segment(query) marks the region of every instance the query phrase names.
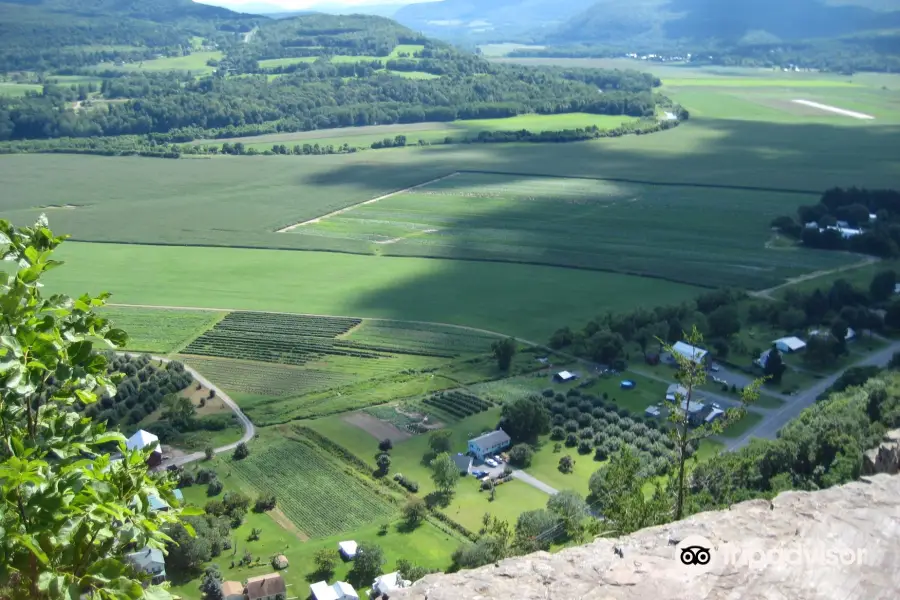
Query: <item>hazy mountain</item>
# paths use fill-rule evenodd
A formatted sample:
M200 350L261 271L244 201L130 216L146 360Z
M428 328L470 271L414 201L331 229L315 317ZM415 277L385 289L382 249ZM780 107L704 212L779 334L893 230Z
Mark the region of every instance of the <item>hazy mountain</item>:
M837 36L884 28L900 27L900 12L880 12L860 6L835 6L823 0L694 0L596 0L593 4L544 37L544 41L551 43L608 43L631 40L636 38L665 40L682 39L696 40L713 39L736 42L746 39L765 39L769 41L786 41Z
M393 17L403 24L430 34L452 38L469 36L502 39L523 34L532 30L561 26L571 16L591 5L593 0L444 0L439 2L406 5L396 11Z
M900 27L900 3L887 0L445 0L433 3L408 5L397 11L394 16L401 23L430 34L449 38L468 37L495 41L516 40L558 44L587 43L614 43L626 41L706 40L711 39L737 41L747 36L773 41L828 37L884 28Z

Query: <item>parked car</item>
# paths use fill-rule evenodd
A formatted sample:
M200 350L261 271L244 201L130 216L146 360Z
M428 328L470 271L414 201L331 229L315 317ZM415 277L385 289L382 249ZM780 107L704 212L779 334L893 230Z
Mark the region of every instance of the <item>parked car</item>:
M493 456L493 460L499 464L501 464L504 462L502 458L498 455Z
M474 477L479 479L483 477L488 474L484 471L479 470L475 470L470 473L474 476Z
M721 410L721 407L719 403L714 402L710 405L715 409Z
M496 467L498 466L497 462L490 458L488 458L484 461L488 466L492 467Z
M719 372L720 370L720 366L717 364L716 363L712 363L710 367L711 371L715 372Z

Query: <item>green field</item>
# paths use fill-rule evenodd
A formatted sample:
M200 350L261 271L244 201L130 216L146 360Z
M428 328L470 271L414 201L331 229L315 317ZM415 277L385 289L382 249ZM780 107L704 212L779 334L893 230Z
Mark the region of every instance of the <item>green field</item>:
M134 63L127 63L123 65L118 65L114 63L101 63L93 67L97 71L113 70L128 71L189 71L199 74L210 74L216 69L207 65L208 60L220 60L224 57L224 53L220 51L208 51L206 52L194 52L186 56L160 58Z
M594 125L602 129L613 129L623 124L638 120L633 117L582 113L566 113L549 115L528 114L508 118L463 120L446 123L421 123L343 128L227 139L203 140L194 143L220 145L225 142L241 142L260 151L270 150L274 143L291 145L296 144L314 144L339 146L346 143L352 147L368 148L372 143L404 134L410 145L416 145L421 140L430 144L444 142L447 137L460 140L476 137L481 131L512 131L525 129L536 132L583 128ZM433 78L438 76L417 72L390 72L395 75L410 78Z
M296 57L294 58L283 58L262 60L258 61L258 66L261 68L272 68L304 63L311 63L316 61L319 57Z
M355 476L345 472L339 464L319 450L306 439L282 437L278 440L258 448L246 459L232 463L235 474L249 486L257 486L258 493L267 492L275 493L279 508L303 533L312 538L320 538L352 530L379 520L390 520L396 512L396 507L381 497Z
M848 257L834 253L768 248L766 244L771 235L769 224L797 195L702 188L655 186L583 179L544 178L474 173L462 173L292 230L289 234L364 241L382 245L390 255L419 255L539 263L615 271L675 279L702 286L737 286L758 287L806 272L833 268L849 261ZM715 214L715 219L697 218ZM680 267L673 273L673 262Z
M676 303L692 297L700 291L695 287L626 275L536 266L412 258L392 258L325 253L217 248L189 248L127 245L80 244L69 242L59 250L59 258L67 262L66 268L55 270L47 276L48 290L80 294L88 290L114 292L113 302L167 306L192 306L224 309L265 310L441 322L478 327L541 342L562 324L586 321L605 308L620 310ZM214 295L204 286L189 283L202 281L216 289ZM605 295L612 288L617 293Z
M28 92L34 92L41 93L43 89L43 85L37 84L24 84L4 82L0 82L0 96L18 97L23 96Z
M117 307L108 307L102 310L102 316L110 319L116 327L123 329L128 333L129 339L126 349L133 351L161 353L166 354L175 352L185 346L190 340L211 327L224 315L220 312L182 311L170 310L136 309Z

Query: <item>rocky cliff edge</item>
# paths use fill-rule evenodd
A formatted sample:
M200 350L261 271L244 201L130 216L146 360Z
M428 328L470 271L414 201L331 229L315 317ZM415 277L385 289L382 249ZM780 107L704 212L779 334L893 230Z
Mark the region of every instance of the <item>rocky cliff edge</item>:
M876 474L846 485L816 492L785 492L772 501L758 500L738 504L727 510L697 514L685 520L616 539L602 539L553 554L543 552L504 560L495 565L449 575L429 575L409 588L392 593L391 600L896 600L900 599L900 475Z

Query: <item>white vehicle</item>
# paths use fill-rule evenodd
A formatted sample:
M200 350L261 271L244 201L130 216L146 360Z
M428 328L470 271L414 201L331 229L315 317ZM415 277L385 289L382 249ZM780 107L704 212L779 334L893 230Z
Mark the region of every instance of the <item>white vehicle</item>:
M498 455L493 456L493 460L499 464L502 464L503 462L502 458Z
M498 463L494 460L490 458L489 458L484 461L488 466L493 467L497 467Z
M718 364L714 363L712 363L710 369L714 372L718 372L720 371L720 367Z
M713 408L721 410L721 407L719 403L715 403L715 402L710 405L713 407Z

